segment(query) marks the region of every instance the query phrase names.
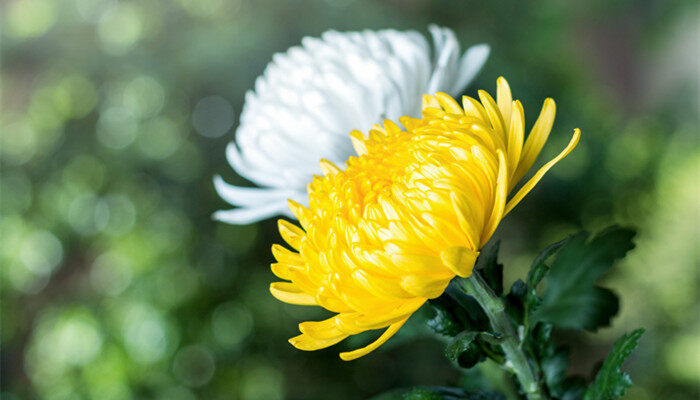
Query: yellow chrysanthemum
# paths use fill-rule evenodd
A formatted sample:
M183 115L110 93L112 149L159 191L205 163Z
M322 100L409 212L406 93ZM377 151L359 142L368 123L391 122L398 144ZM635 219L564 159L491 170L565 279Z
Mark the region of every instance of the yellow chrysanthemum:
M388 328L378 339L366 347L339 354L343 360L355 359L372 351L389 339L426 300L440 296L452 278L471 274L479 250L490 238L500 221L535 185L550 168L569 153L578 143L580 132L576 130L568 146L555 158L546 164L508 201L508 194L534 163L549 135L555 117L555 102L548 98L526 141L524 137L524 115L521 103L513 100L506 80L499 77L496 101L484 91L479 91L480 102L465 95L462 107L449 95L424 96L422 119L405 117L400 119L405 131L389 120L371 130L367 139L358 131L350 133L359 157L349 157L344 171L326 161L320 163L325 176L316 176L308 186L309 208L290 201L290 208L301 224L300 228L285 220L278 221L281 235L296 252L275 244L271 249L278 263L272 264L274 274L288 282L272 282L270 289L274 296L284 302L301 305L318 305L338 314L324 321L307 321L298 325L302 334L289 340L300 350L317 350L337 343L349 336L368 330Z

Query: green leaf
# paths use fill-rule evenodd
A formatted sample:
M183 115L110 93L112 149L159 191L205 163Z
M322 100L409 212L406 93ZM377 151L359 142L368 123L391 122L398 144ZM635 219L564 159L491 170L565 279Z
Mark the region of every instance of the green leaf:
M583 377L577 376L570 376L565 379L562 385L563 391L561 396L561 400L581 400L585 390L586 386L586 381Z
M543 374L544 381L548 389L550 394L556 398L562 398L567 389L565 381L569 358L569 349L563 346L557 346L552 337L552 325L540 323L532 330L532 334L527 339Z
M559 250L571 237L565 239L548 246L535 258L529 270L527 280L528 287L535 288L546 275L549 269L545 262Z
M516 325L522 325L524 321L525 309L525 301L527 290L527 285L521 280L519 279L513 283L509 292L505 297L505 301L506 311L511 318L516 322Z
M497 241L485 251L483 251L477 260L476 268L480 271L481 275L495 294L500 297L503 293L503 265L499 263L497 259L500 246L500 241Z
M487 391L469 391L459 388L435 387L416 387L409 392L405 393L402 400L505 400L505 396L499 393Z
M591 239L587 233L580 233L568 239L560 247L554 262L546 275L547 287L541 302L530 318L530 324L534 325L538 320L565 328L595 330L599 327L609 325L611 319L617 312L620 306L617 297L612 291L596 286L595 281L604 273L610 269L615 261L621 258L634 246L632 239L636 233L632 230L614 226L603 231ZM533 275L533 282L538 279Z
M632 386L632 381L628 374L621 372L622 365L638 345L640 339L644 332L644 329L637 329L630 334L626 334L616 341L611 351L606 358L601 368L598 372L593 382L586 391L582 400L611 400L623 396L628 388Z
M451 337L459 334L463 329L457 318L450 309L449 302L440 297L429 301L429 303L435 311L436 315L426 322L427 326L438 334Z
M446 356L463 368L470 368L480 362L484 361L487 357L492 359L499 364L505 361L503 352L500 346L503 342L503 338L500 334L493 332L463 332L455 337L445 350Z
M435 316L426 323L435 332L442 335L453 337L464 331L472 331L479 332L488 330L490 326L488 318L476 300L450 284L443 295L435 299L429 300L429 304L433 307L436 312Z
M562 385L566 377L566 373L568 365L568 361L569 353L567 349L560 348L552 354L541 361L541 367L545 382L551 394L557 398L561 397L564 391Z
M527 278L527 291L524 303L524 311L523 322L527 329L529 329L529 315L541 305L542 301L537 295L536 292L537 287L542 280L549 272L549 267L545 262L554 255L570 238L570 237L550 245L543 250L534 260L529 270Z
M485 360L486 357L476 340L479 334L478 332L463 332L454 338L454 339L446 348L445 353L448 358L457 363L464 368L470 368L480 362Z

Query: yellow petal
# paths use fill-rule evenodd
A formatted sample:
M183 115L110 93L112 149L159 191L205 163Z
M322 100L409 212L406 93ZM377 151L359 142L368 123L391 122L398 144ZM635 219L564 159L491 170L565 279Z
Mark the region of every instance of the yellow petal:
M408 300L402 300L393 305L390 310L384 309L378 311L377 315L359 315L354 318L354 325L363 330L367 330L380 329L397 322L408 317L422 306L428 299L426 298L415 298Z
M294 275L293 270L296 269L300 269L299 267L292 265L284 263L271 263L271 269L274 274L281 279L288 280L292 280Z
M442 251L440 255L443 264L457 275L462 277L466 277L470 276L479 253L465 247L454 246Z
M287 203L288 207L292 213L297 219L301 225L305 230L309 226L308 209L302 205L288 198Z
M423 95L422 100L422 108L423 110L427 108L440 108L440 104L437 99L433 96L429 95Z
M333 317L322 321L307 321L299 324L299 330L304 334L316 339L333 339L343 335L347 336L348 335L339 329L335 322L338 316Z
M505 156L502 151L498 151L499 165L498 175L496 183L496 192L490 217L485 227L480 245L480 247L484 245L495 231L504 214L504 210L507 194L507 188L508 184L506 163Z
M301 242L301 239L305 236L305 232L300 228L286 220L282 219L278 219L278 225L279 231L283 239L292 247L296 250L299 250Z
M408 130L412 130L421 125L422 121L421 119L407 116L403 116L399 118L400 123Z
M324 175L332 175L336 174L341 171L340 169L331 162L325 159L321 159L319 163L322 171Z
M305 334L300 335L289 339L289 343L293 345L296 349L307 351L312 351L328 347L333 345L345 339L348 335L343 335L328 339L317 339Z
M333 312L340 313L344 313L351 312L354 310L347 305L341 300L338 298L337 294L333 292L330 288L324 287L320 287L317 291L315 298L317 304L326 309Z
M531 168L540 152L547 140L555 118L556 112L556 105L553 99L549 98L544 101L542 109L539 116L525 142L520 161L513 178L515 182L519 181L527 172Z
M420 276L406 275L401 278L400 286L407 292L412 294L415 297L428 298L432 299L438 297L442 294L449 283L452 277L437 279L436 278L430 279L424 276Z
M524 137L524 112L521 102L515 100L512 105L511 121L509 126L507 147L508 159L508 163L510 175L509 178L511 178L509 184L508 191L510 191L516 182L513 178L519 162L522 150Z
M365 144L365 137L360 131L354 130L350 134L352 144L355 150L359 156L367 154L367 148Z
M504 215L514 208L532 189L546 173L546 172L558 162L565 157L575 148L579 141L581 134L580 129L575 129L574 134L568 145L566 147L561 153L538 170L536 174L519 190L507 204L505 208Z
M424 275L432 274L437 275L444 275L443 271L436 270L439 261L438 258L432 255L422 254L396 253L390 253L389 257L391 261L396 267L397 272L402 273ZM402 246L401 250L406 251L406 246Z
M352 276L359 285L369 292L378 297L391 299L396 298L408 299L414 296L401 288L396 279L392 279L386 276L378 276L363 270L359 269L352 272Z
M489 121L488 114L482 105L476 100L468 96L463 96L462 101L465 115L471 116L480 120L486 123L490 122Z
M270 284L270 291L273 296L279 300L290 304L305 305L317 305L317 304L313 296L302 291L299 287L292 283L288 282L275 282Z
M482 90L479 90L478 93L480 99L488 115L492 126L497 135L501 138L502 143L506 143L506 129L504 120L496 103L490 95L486 92Z
M453 209L457 217L459 226L465 234L470 248L476 248L478 245L477 241L480 240L480 232L479 232L476 218L472 211L468 201L464 196L455 192L451 192L450 197Z
M389 119L385 119L383 122L383 126L385 131L389 134L396 134L401 132L401 128L395 123Z
M497 81L497 104L503 117L504 122L507 124L506 129L508 129L510 125L511 118L512 102L512 96L510 88L505 78L499 77Z
M282 263L291 264L297 266L304 266L304 261L300 254L289 250L282 246L278 244L272 244L272 253L274 257L278 262Z
M389 326L385 332L376 340L369 345L359 349L353 351L340 353L340 358L345 361L353 360L363 356L371 352L383 344L397 332L400 328L406 321L408 317Z
M442 92L438 92L435 96L440 105L446 111L453 114L457 114L461 115L464 114L463 110L455 100L450 96Z

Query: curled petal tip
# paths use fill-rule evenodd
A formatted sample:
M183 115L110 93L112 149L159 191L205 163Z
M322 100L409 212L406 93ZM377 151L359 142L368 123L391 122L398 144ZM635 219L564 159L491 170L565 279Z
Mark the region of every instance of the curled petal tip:
M440 255L441 260L445 266L457 275L462 277L466 277L470 276L479 253L465 247L455 246L442 251Z
M332 175L336 174L341 171L341 170L330 161L325 159L321 159L319 163L322 171L325 175Z

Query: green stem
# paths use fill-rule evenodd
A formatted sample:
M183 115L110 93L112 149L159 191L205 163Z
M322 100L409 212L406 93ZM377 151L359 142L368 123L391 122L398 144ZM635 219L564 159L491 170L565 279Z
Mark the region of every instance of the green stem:
M523 389L528 400L548 400L548 396L541 389L536 372L529 363L524 352L520 346L520 342L507 314L503 303L499 297L495 295L480 275L475 270L471 277L457 279L457 284L468 294L474 297L482 307L488 316L494 330L503 335L504 341L501 345L506 357L506 365L517 377Z

